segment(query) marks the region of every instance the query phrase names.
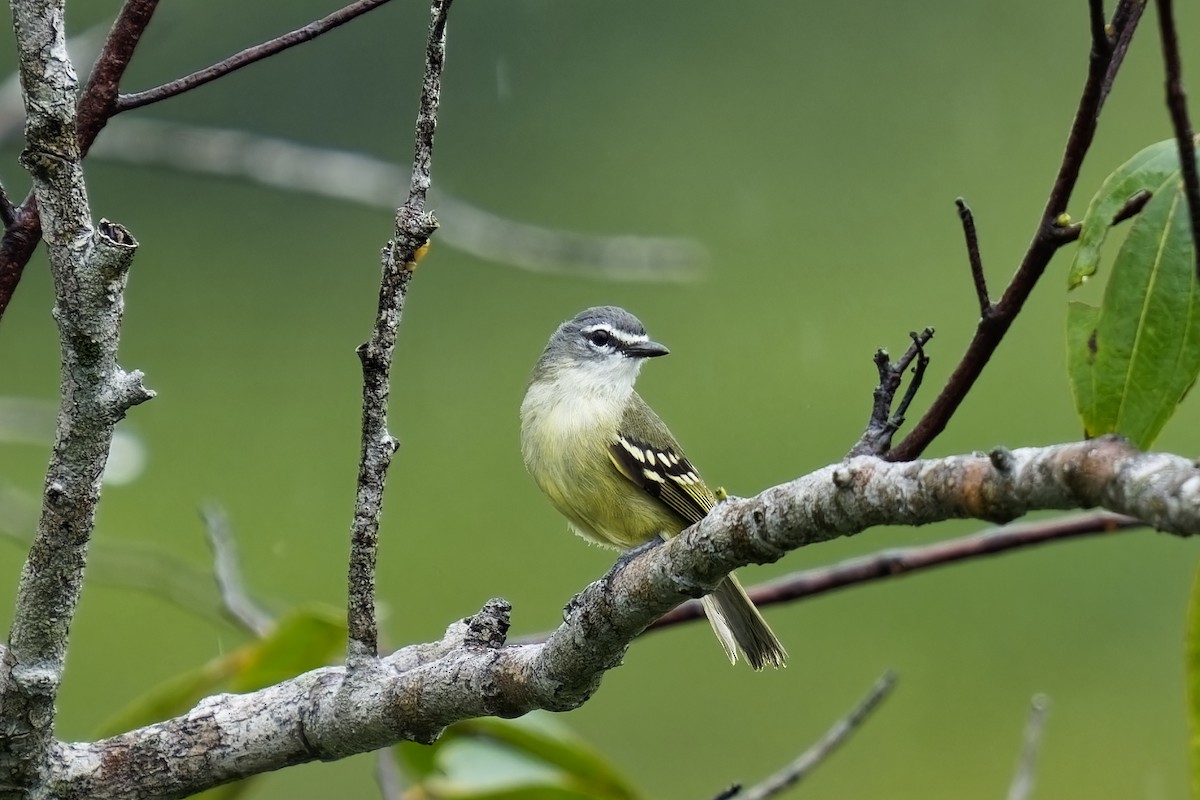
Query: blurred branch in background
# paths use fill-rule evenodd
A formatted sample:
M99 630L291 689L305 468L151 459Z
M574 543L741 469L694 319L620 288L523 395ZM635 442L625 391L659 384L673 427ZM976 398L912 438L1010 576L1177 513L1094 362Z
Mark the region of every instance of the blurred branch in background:
M237 557L234 539L225 510L215 504L207 504L200 511L207 538L213 553L213 563L214 575L227 617L255 637L264 637L274 623L271 616L255 603L246 591Z
M287 191L299 192L393 211L407 193L410 175L407 169L369 155L320 147L238 131L143 119L124 118L112 121L92 150L92 156L125 163L233 178ZM468 254L533 272L618 281L683 282L698 278L708 254L702 245L691 239L626 235L591 235L530 225L496 215L432 186L428 198L442 225L438 241Z
M1089 20L1092 42L1087 76L1057 175L1040 217L1033 237L1012 279L998 301L988 303L989 312L981 316L970 344L939 395L907 436L885 456L891 461L905 461L917 458L945 428L985 367L1019 313L1054 255L1068 241L1060 234L1066 209L1097 128L1100 114L1145 8L1144 0L1120 0L1110 23L1104 24L1103 0L1089 0ZM982 264L977 262L977 245L967 230L967 239L974 284L981 307L987 295L979 290L983 282Z
M1024 734L1022 748L1017 767L1007 795L1007 800L1028 800L1032 793L1035 782L1036 765L1049 706L1049 698L1039 693L1032 698Z
M896 682L896 674L889 671L880 677L860 703L830 728L824 736L796 759L778 772L740 794L735 792L726 796L740 800L768 800L800 782L845 742L890 693Z

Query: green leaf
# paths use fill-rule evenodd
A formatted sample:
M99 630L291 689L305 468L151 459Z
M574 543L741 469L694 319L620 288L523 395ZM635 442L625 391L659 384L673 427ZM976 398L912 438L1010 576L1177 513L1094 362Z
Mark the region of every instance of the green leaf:
M1200 288L1197 284L1191 228L1181 182L1177 145L1172 139L1145 148L1109 176L1091 203L1081 224L1079 246L1068 277L1069 288L1075 288L1096 272L1102 247L1116 212L1134 194L1148 190L1152 196L1132 224L1116 257L1100 308L1070 302L1067 312L1068 374L1077 409L1087 436L1118 432L1144 449L1152 444L1200 373Z
M1068 308L1068 370L1077 407L1088 437L1114 432L1126 436L1141 449L1150 446L1200 372L1200 293L1196 279L1189 216L1177 175L1153 188L1153 196L1131 226L1114 263L1100 309L1084 310L1080 303Z
M138 698L103 723L96 732L96 738L105 738L170 718L188 710L226 681L237 670L239 658L244 655L244 651L239 650L213 660L199 667L172 678Z
M451 798L458 800L505 800L521 798L543 798L547 800L634 800L639 797L635 789L603 758L548 714L532 713L519 720L488 718L469 720L450 726L436 744L426 747L406 742L397 748L410 776L422 788L414 797Z
M1191 734L1190 744L1193 797L1200 800L1200 569L1198 569L1192 585L1188 606L1186 644L1186 663L1188 715Z
M344 612L325 606L314 606L289 611L267 635L251 648L230 681L230 690L239 693L249 692L274 684L329 663L341 653L347 637Z
M1171 139L1147 147L1123 164L1106 179L1091 202L1083 218L1075 256L1068 275L1068 289L1075 289L1097 271L1101 248L1111 228L1114 216L1131 197L1142 191L1154 191L1163 185L1169 177L1179 175L1178 149L1175 141Z
M203 698L221 689L242 693L256 690L329 663L341 651L345 641L345 622L340 612L324 606L290 611L266 636L165 682L131 703L101 726L98 737L107 737L179 715L190 709Z

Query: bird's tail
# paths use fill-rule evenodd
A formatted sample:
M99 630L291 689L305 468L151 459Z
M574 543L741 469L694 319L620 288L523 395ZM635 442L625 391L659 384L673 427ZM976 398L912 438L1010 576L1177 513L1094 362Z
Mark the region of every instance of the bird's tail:
M778 668L786 665L787 653L744 590L734 574L730 574L713 592L700 600L715 633L731 662L736 663L740 649L753 669L761 670L767 665Z

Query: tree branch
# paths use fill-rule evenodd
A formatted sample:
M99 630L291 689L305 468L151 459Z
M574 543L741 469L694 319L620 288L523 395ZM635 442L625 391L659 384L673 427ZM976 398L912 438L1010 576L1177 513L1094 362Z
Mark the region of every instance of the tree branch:
M69 629L78 600L101 481L115 426L130 407L151 398L139 372L125 373L116 362L126 278L137 244L124 228L102 220L94 230L83 177L75 107L76 75L65 50L64 0L12 0L26 113L26 148L21 160L33 178L33 192L42 210L56 297L54 314L59 330L62 364L60 402L56 438L46 478L42 509L35 537L22 570L0 683L0 714L7 735L0 737L0 786L28 789L40 785L51 747L57 692L65 663Z
M80 98L74 127L81 156L87 152L110 113L117 85L126 68L143 31L154 13L159 0L126 0L115 21L83 94ZM0 320L18 286L25 267L42 237L42 227L36 194L32 191L13 213L0 242Z
M882 456L888 452L895 434L904 422L906 413L920 386L929 360L922 349L934 336L934 329L926 327L921 333L909 332L912 342L904 354L893 364L886 350L881 349L876 352L874 359L880 381L873 393L872 413L862 435L848 453L847 458L865 455ZM896 393L902 383L905 371L915 359L916 363L909 386L893 414L892 407Z
M910 433L887 456L890 460L903 461L919 457L933 440L943 431L1001 342L1055 253L1065 242L1060 233L1059 218L1064 212L1077 181L1083 161L1094 137L1100 113L1144 9L1143 0L1121 0L1113 16L1110 35L1105 27L1094 24L1101 0L1091 0L1091 29L1094 37L1087 76L1059 169L1031 241L1014 276L1001 297L992 307L992 312L981 318L968 348L939 395Z
M409 282L437 226L436 218L424 208L429 187L433 145L439 103L441 74L445 57L447 14L452 0L433 0L422 94L416 124L414 159L408 200L397 211L392 239L384 246L377 314L370 339L357 349L363 371L363 409L361 445L348 574L348 664L353 668L366 665L377 656L378 638L375 611L375 571L384 488L391 459L399 444L386 428L392 358Z
M275 623L271 616L255 603L246 590L242 579L232 532L225 511L213 503L200 509L208 541L213 553L213 571L226 617L255 637L263 637Z
M1033 696L1023 738L1022 750L1014 776L1007 795L1007 800L1027 800L1031 796L1035 781L1034 776L1049 704L1048 698L1043 694Z
M285 190L394 210L406 197L412 177L408 169L366 154L331 149L237 130L206 127L130 116L112 121L88 156L141 165L163 166L188 172L224 176ZM597 235L539 227L494 214L431 185L426 203L438 210L440 243L479 257L538 273L617 281L686 282L696 279L709 256L702 244L692 239L633 235Z
M404 739L429 743L454 721L483 715L516 716L537 708L560 711L575 708L590 698L606 671L619 664L632 639L675 604L711 591L733 568L777 560L788 551L883 524L916 525L953 518L1008 519L1032 510L1102 506L1183 536L1200 532L1200 469L1191 460L1172 455L1139 453L1119 438L1105 437L1086 442L901 463L863 457L832 465L748 499L732 498L719 504L704 521L658 547L640 553L582 591L565 614L563 623L543 644L505 646L510 607L502 601L491 601L478 615L452 625L441 642L407 647L380 659L370 681L358 680L347 668L325 667L252 694L209 697L186 715L96 743L58 745L51 764L56 798L112 798L135 784L144 796L181 795L282 766L374 750Z
M1164 58L1166 102L1172 121L1179 152L1184 191L1188 206L1197 276L1200 281L1200 177L1197 173L1195 143L1187 106L1187 100L1182 80L1182 70L1178 47L1172 0L1157 0L1158 17Z
M270 57L294 46L308 42L390 1L388 0L358 0L341 9L305 26L244 50L208 67L154 88L140 92L120 95L116 103L114 114L151 104L182 94L244 67Z
M980 308L980 315L981 319L986 317L991 313L993 306L988 292L973 214L964 199L960 197L955 202L963 229L968 255L970 269Z
M891 549L830 565L797 572L746 589L757 607L785 603L867 583L901 577L916 572L1048 543L1142 528L1146 523L1126 516L1102 512L1021 525L1011 525L924 546ZM705 617L700 602L690 601L666 613L647 629L654 631ZM524 643L544 640L549 634L541 634L519 640Z
M864 698L844 717L836 722L822 738L792 762L776 773L741 794L731 795L742 800L768 800L799 783L843 744L892 691L896 681L895 673L889 671L879 678Z

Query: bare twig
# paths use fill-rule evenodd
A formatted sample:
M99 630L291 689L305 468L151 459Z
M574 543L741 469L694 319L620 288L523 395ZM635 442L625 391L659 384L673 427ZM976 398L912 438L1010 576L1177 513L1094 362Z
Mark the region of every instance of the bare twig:
M1084 158L1093 140L1101 111L1144 9L1143 0L1120 0L1109 27L1094 23L1101 0L1091 0L1091 29L1094 38L1087 76L1059 169L1031 241L1014 276L991 312L979 321L970 344L939 395L913 429L887 456L890 460L903 461L918 457L944 429L974 384L1018 315L1056 251L1065 243L1058 220L1065 209L1078 179Z
M822 738L791 763L773 775L737 796L741 800L768 800L800 782L842 745L879 705L893 689L896 681L895 673L888 671L881 676L860 703L830 728Z
M378 546L378 533L387 471L398 443L388 430L387 415L392 357L409 281L438 223L425 207L430 178L433 145L445 54L447 14L452 0L433 0L423 87L416 124L414 157L409 198L397 211L393 235L382 252L382 272L377 313L370 339L357 349L363 372L363 411L361 446L348 575L348 665L351 669L374 661L378 648L378 636L375 609L375 569Z
M1 184L0 186L0 222L6 228L12 225L16 217L16 210L7 192Z
M401 800L404 793L404 783L399 765L392 748L382 748L375 753L375 778L382 800Z
M125 69L144 28L149 22L158 0L126 0L114 23L102 52L93 68L92 77L79 100L77 119L74 128L81 153L86 153L104 123L106 110L111 106L110 90L114 89ZM41 239L42 229L37 198L32 190L22 203L14 209L12 222L8 224L0 243L0 320L18 287L25 267Z
M411 181L410 170L361 153L335 150L239 131L132 117L114 119L88 156L141 165L165 166L183 171L227 176L277 188L342 200L392 211L405 200ZM440 243L477 256L533 272L618 281L684 282L696 279L708 258L703 245L691 239L626 235L594 235L543 228L496 215L436 187L429 188L428 204L438 210Z
M757 607L786 603L861 584L890 579L929 569L1053 542L1106 534L1145 527L1145 523L1125 516L1105 512L1087 514L1035 523L1011 525L925 546L890 549L830 565L797 572L748 588L747 592ZM699 601L689 601L664 614L647 628L647 633L706 618ZM513 639L516 644L530 644L545 641L549 631Z
M1007 800L1028 800L1034 787L1036 765L1049 706L1049 698L1039 693L1032 698L1028 717L1024 733L1022 749L1016 770L1007 795Z
M1197 173L1195 141L1187 107L1187 99L1183 84L1172 0L1157 0L1158 17L1163 50L1165 72L1166 102L1172 120L1179 153L1184 190L1188 205L1197 275L1200 280L1200 177Z
M214 503L201 508L201 515L214 560L214 573L227 617L255 636L263 637L273 625L273 618L253 601L246 590L242 578L237 556L235 543L225 511Z
M988 292L981 256L973 214L964 199L960 197L955 201L965 237L970 269L980 308L980 315L982 319L991 313L993 305Z
M1137 215L1142 210L1152 197L1152 193L1148 190L1141 190L1130 197L1120 209L1115 213L1111 224L1115 226ZM1082 223L1076 222L1056 229L1056 235L1064 244L1076 241L1080 236L1082 229Z
M308 42L390 1L388 0L358 0L333 13L302 27L255 46L246 49L204 69L151 89L135 93L123 94L117 98L114 114L150 104L179 95L249 65L265 59L294 46Z
M81 151L86 154L99 132L117 109L119 84L139 42L155 11L160 0L126 0L97 60L91 71L87 84L81 97L78 110Z
M863 455L882 455L888 451L895 433L903 424L907 410L921 384L929 360L922 347L935 335L933 328L926 328L920 333L910 332L912 343L898 361L892 363L886 350L881 349L876 352L874 359L879 377L879 383L873 393L872 413L867 426L860 438L847 454L847 458ZM902 382L905 371L915 358L916 362L913 377L905 394L893 413L892 406L895 396Z

